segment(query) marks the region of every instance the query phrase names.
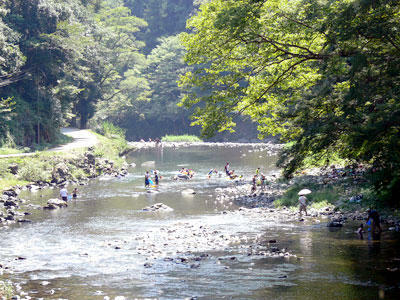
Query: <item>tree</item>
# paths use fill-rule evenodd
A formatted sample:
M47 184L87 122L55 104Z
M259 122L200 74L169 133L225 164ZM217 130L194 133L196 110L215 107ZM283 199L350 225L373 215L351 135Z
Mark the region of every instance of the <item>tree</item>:
M259 124L260 135L279 134L283 141L294 141L293 146L282 153L279 163L284 167L286 177L303 166L306 158L327 159L334 152L347 159L368 163L376 170L372 181L381 196L394 199L394 193L400 190L399 172L400 162L399 142L400 106L398 95L400 38L398 28L400 13L400 2L391 0L374 1L344 0L329 1L227 0L214 0L201 5L199 13L187 23L192 33L184 35L183 41L188 51L186 60L197 67L195 71L187 73L181 82L192 91L181 102L188 107L197 106L194 124L202 125L204 135L211 136L217 131L233 130L235 116L239 114L248 115Z

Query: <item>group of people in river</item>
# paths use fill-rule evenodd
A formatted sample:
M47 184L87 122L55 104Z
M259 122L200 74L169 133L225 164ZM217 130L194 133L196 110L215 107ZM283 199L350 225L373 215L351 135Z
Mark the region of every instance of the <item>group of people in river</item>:
M159 185L159 181L161 178L161 177L158 170L152 170L151 172L153 173L154 177L154 183L153 180L151 178L149 171L146 171L145 176L145 187L147 188L151 186L157 186Z
M65 185L61 187L60 192L60 198L65 201L71 200L72 198L75 199L77 198L78 190L76 187L73 190L72 195L69 195L68 190L67 190Z
M252 194L256 192L257 190L257 186L260 186L262 192L263 191L264 191L268 183L266 177L263 173L260 172L260 167L259 167L255 170L255 174L253 175L252 182L251 192Z

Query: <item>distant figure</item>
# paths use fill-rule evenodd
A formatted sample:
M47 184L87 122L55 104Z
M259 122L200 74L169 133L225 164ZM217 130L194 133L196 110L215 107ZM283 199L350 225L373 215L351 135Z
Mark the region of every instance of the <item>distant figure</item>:
M68 199L68 192L65 186L63 186L60 191L60 197L63 199L61 200L67 201Z
M363 224L360 224L360 227L356 230L358 231L356 231L360 239L363 240L363 236L364 230Z
M255 172L255 175L258 176L259 176L260 171L260 167L258 167Z
M150 176L149 171L146 171L145 176L145 187L149 187L150 183L149 178L150 180Z
M208 175L208 178L212 178L211 177L213 173L218 174L218 171L215 169L210 169L210 170L207 175Z
M380 219L379 213L376 210L370 209L367 210L368 216L367 223L370 223L371 225L371 232L374 233L377 228L379 234L381 232Z
M150 138L149 137L148 142L152 142L152 139Z
M155 180L155 184L158 185L159 185L159 177L157 169L156 171L154 171Z
M229 173L229 162L226 162L226 164L224 168L227 176L231 175Z
M299 210L300 218L302 217L302 212L304 209L306 217L307 215L307 198L303 195L302 194L299 198L299 202L300 206Z
M155 139L156 146L159 146L161 144L161 140L158 138Z
M78 189L76 188L75 187L72 193L73 198L76 199L77 197Z
M261 189L264 190L265 190L266 180L266 179L265 175L261 173Z
M257 177L255 174L252 179L252 184L251 193L255 193L256 191L256 185Z

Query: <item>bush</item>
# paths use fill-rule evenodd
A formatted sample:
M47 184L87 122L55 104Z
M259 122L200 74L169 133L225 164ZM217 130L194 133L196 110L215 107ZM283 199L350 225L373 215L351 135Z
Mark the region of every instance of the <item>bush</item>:
M0 297L2 300L4 296L5 299L11 299L11 296L12 298L14 292L13 290L13 286L9 283L3 282L5 281L0 281Z
M184 135L166 135L163 137L162 138L162 142L202 142L202 140L198 137L193 135L189 135L188 134Z
M125 139L125 130L111 123L111 122L106 121L102 123L101 128L99 133L103 135L108 138L120 138Z
M51 179L51 168L49 164L45 162L31 159L27 159L22 167L19 169L18 173L18 177L23 180L29 181L30 182L47 181Z

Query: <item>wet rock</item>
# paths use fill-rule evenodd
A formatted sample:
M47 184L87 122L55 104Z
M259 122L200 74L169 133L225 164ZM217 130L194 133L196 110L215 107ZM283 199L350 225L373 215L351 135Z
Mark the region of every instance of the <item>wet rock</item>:
M332 221L328 223L327 226L328 227L342 227L343 225L342 223L334 221Z
M3 191L3 195L5 195L9 197L17 197L18 195L17 191L14 189L11 189Z
M158 211L169 212L174 210L170 207L162 203L157 203L148 207L143 208L142 210L145 211Z
M23 223L31 223L32 221L31 220L23 219L18 219L18 221L16 222Z
M60 208L62 207L66 207L69 205L66 202L60 199L54 198L47 200L47 205L51 207L56 207Z
M144 266L146 268L151 268L153 265L150 263L145 263Z
M278 242L274 239L270 240L269 239L269 243L274 243Z
M4 202L4 206L6 207L10 207L12 206L17 207L18 205L15 201L11 200L7 200Z

